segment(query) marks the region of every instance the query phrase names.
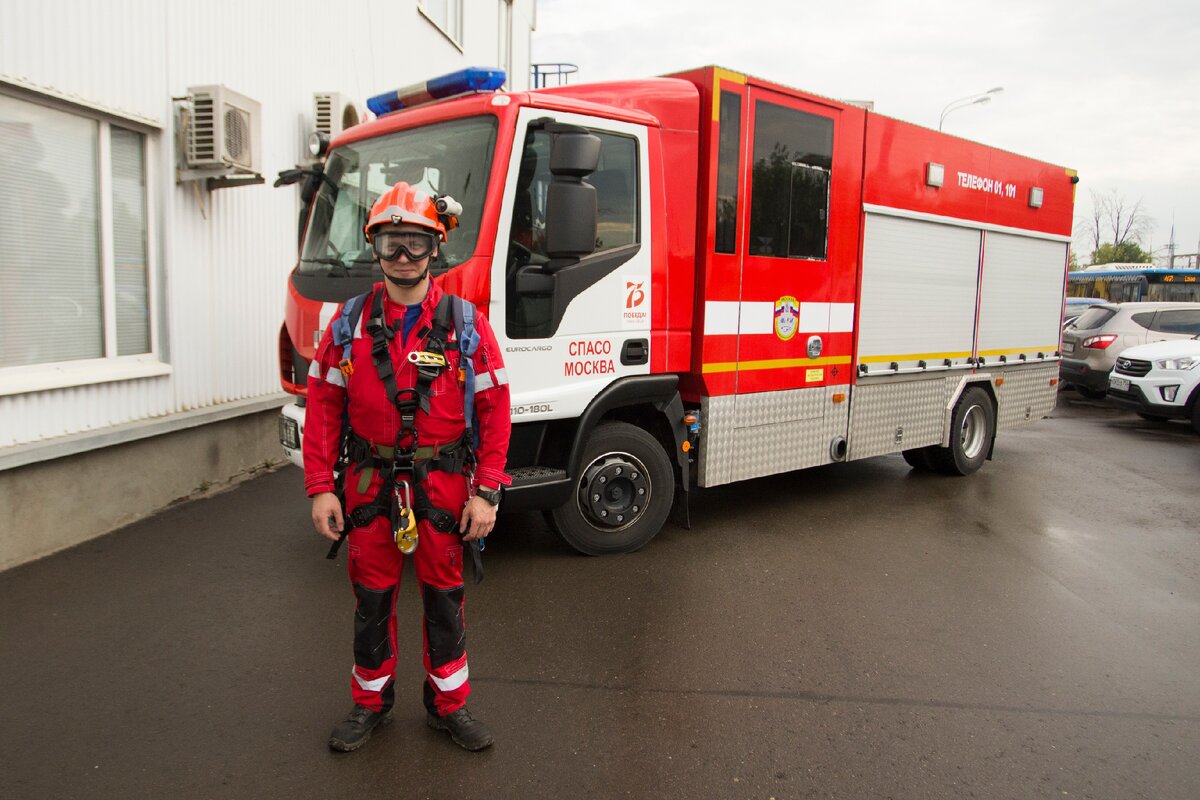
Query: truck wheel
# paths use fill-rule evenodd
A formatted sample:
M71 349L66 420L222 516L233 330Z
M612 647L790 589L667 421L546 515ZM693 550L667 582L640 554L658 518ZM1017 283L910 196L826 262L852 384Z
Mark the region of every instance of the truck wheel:
M1087 399L1097 400L1105 398L1106 390L1094 389L1080 385L1076 385L1076 390L1081 396Z
M597 426L590 434L583 452L582 467L573 496L567 503L551 511L552 526L573 548L587 555L633 552L648 543L663 526L670 511L674 495L674 475L664 448L651 434L628 423L609 422Z
M952 416L950 442L948 447L939 447L931 452L931 459L936 470L945 474L965 476L978 470L986 459L995 431L994 409L988 396L982 389L972 387L965 390L956 405Z

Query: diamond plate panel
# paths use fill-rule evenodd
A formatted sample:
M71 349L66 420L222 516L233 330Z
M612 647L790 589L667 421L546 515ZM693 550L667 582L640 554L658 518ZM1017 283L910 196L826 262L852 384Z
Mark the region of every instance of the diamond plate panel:
M698 473L697 479L700 486L714 486L730 482L736 436L735 396L703 397L701 405L701 425L699 442Z
M702 403L702 422L698 480L701 486L711 486L824 464L831 463L830 446L835 436L845 436L848 419L847 403L834 404L831 397L836 393L849 394L849 386L841 385L728 397L706 398Z
M851 396L849 424L849 460L861 459L921 446L941 443L945 424L945 409L951 394L957 387L961 376L943 377L873 383L862 381L855 387Z
M1049 382L1058 376L1059 365L1056 361L1042 364L1023 366L1010 366L994 371L997 377L1004 377L1004 383L995 387L999 405L996 430L1001 431L1041 419L1049 415L1056 405L1058 387Z

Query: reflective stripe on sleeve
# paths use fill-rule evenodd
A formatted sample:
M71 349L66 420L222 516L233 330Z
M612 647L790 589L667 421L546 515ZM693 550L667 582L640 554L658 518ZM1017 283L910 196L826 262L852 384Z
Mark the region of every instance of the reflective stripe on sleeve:
M506 368L495 370L496 383L494 384L490 373L476 374L475 393L491 388L495 385L505 385L509 382L507 376Z
M320 364L314 359L310 364L308 372L309 377L319 380L321 378L320 369Z
M462 686L468 680L468 667L465 662L462 667L446 678L439 678L431 674L429 676L430 679L439 690L446 692L455 690Z

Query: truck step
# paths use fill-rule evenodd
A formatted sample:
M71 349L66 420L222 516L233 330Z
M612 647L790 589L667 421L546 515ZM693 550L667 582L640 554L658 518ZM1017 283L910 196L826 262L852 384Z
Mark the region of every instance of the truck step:
M567 480L566 470L535 466L511 469L509 473L512 478L512 488L558 482Z

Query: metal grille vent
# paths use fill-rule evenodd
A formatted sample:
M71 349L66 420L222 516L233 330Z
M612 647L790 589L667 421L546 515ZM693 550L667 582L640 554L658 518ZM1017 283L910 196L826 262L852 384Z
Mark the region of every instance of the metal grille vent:
M192 119L188 131L188 159L190 163L211 162L216 159L215 146L214 118L213 109L214 105L212 96L207 95L202 95L194 97Z
M1114 368L1117 373L1136 377L1140 377L1144 376L1150 372L1152 365L1150 361L1119 357Z
M224 119L225 134L224 139L225 154L230 162L243 166L249 167L250 157L250 115L244 110L232 107L228 107L225 112Z
M335 133L333 129L334 103L332 95L315 94L314 99L315 125L316 130L327 135L331 135Z

